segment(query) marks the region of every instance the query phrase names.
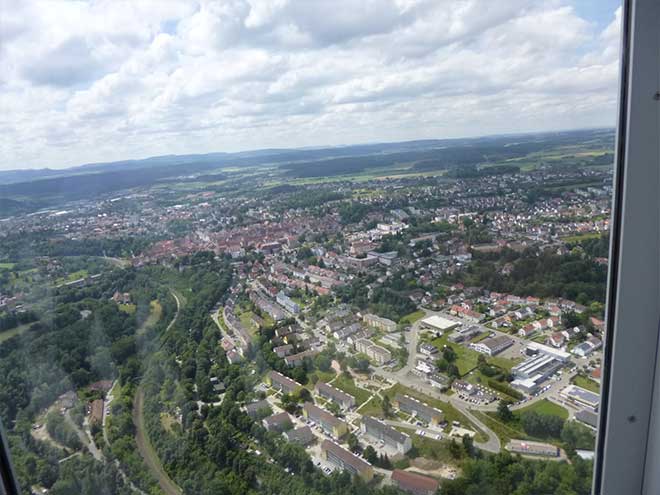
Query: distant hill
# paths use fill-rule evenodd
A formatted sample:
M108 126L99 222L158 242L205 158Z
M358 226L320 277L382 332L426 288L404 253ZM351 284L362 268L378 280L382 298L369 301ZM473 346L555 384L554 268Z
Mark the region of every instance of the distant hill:
M489 162L523 157L528 154L556 147L595 142L605 146L613 147L614 131L602 129L461 139L423 140L392 143L380 143L322 148L292 149L269 149L232 153L220 153L158 156L144 159L88 164L62 170L17 170L0 172L0 214L38 207L54 197L67 200L89 198L126 189L153 184L158 181L189 180L176 178L202 175L197 180L220 180L221 175L209 172L224 169L270 165L279 167L285 175L293 178L330 176L356 173L367 169L406 165L417 171L439 170L464 166L472 167Z

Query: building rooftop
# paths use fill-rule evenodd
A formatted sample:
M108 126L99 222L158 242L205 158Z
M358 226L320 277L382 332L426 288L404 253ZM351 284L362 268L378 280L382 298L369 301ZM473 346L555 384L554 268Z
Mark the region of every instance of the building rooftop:
M321 419L325 423L333 427L344 423L339 419L327 411L315 405L310 402L304 402L303 409L307 411L309 414Z
M409 489L415 493L424 492L434 493L438 490L439 483L437 480L423 475L399 469L395 469L392 473L392 479L406 489Z
M330 452L340 459L344 463L352 466L356 471L361 472L371 468L371 464L355 455L349 451L343 448L334 442L326 439L321 443L321 450Z

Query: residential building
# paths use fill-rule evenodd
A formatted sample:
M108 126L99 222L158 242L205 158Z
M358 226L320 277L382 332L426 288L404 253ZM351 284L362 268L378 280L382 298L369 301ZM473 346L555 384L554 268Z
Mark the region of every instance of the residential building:
M273 348L273 351L278 357L283 358L288 355L293 351L293 345L289 344L286 344Z
M262 400L248 404L245 406L246 412L250 417L254 419L260 415L265 415L266 413L271 414L272 410L270 404L265 400Z
M268 384L272 387L284 393L292 394L298 391L302 388L302 385L295 381L276 371L272 370L267 374L265 379Z
M368 326L382 330L389 333L390 332L396 331L397 325L394 321L371 314L364 314L363 319L364 323Z
M370 341L366 339L361 339L356 342L355 347L357 352L366 354L369 358L378 364L381 365L393 359L389 350L381 346L379 346Z
M430 356L437 353L438 351L437 347L431 344L427 343L422 343L419 347L419 352L428 356Z
M378 441L382 441L386 445L394 449L401 454L407 453L412 447L412 440L408 435L399 431L379 420L369 416L363 416L361 423L361 431L370 437Z
M277 295L276 298L277 303L284 307L285 309L294 314L298 314L300 312L300 308L299 304L294 301L283 292L280 291Z
M271 431L282 432L287 430L291 428L292 422L289 414L285 412L280 412L267 417L262 420L262 424L266 430Z
M538 331L537 327L530 323L526 325L519 329L518 334L520 337L527 338L531 337L532 335Z
M316 437L313 432L309 426L304 426L302 427L286 431L284 435L290 443L296 443L303 446L307 446L311 444L316 441Z
M303 406L303 413L304 417L316 423L329 435L338 440L348 432L348 427L347 423L337 418L327 411L307 401Z
M324 459L338 467L360 477L366 482L372 481L374 472L372 467L369 463L333 442L329 440L324 440L321 445L321 452Z
M441 411L426 404L410 396L401 394L396 394L394 402L394 405L402 411L415 416L428 423L436 425L444 421L444 415Z
M421 372L426 374L430 374L436 372L437 370L437 366L432 362L428 361L424 359L418 359L417 362L416 369Z
M315 390L318 395L334 402L346 409L353 408L356 404L355 398L351 395L335 387L324 382L316 382Z
M310 358L319 353L315 350L309 349L296 354L290 355L284 357L285 363L290 367L294 367L302 365L305 358Z

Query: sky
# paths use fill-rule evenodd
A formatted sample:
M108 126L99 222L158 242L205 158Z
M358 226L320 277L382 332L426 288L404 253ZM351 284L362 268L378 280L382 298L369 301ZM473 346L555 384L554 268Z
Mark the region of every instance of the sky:
M618 1L610 0L129 0L0 0L0 170L49 167L60 168L87 163L161 155L378 142L615 126L621 10Z

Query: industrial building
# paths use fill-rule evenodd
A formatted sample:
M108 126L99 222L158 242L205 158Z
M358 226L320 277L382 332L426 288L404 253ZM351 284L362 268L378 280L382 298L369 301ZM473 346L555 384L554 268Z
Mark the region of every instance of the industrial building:
M441 334L444 332L448 331L460 326L460 323L448 319L437 315L432 315L421 320L421 324L422 328L430 329L440 333Z
M512 368L511 372L516 379L512 382L512 386L526 393L530 394L534 393L545 380L557 371L564 366L564 362L551 355L541 354L530 358Z
M511 452L512 452L524 455L531 455L547 457L559 457L560 451L558 447L554 445L544 443L511 439L505 448Z
M501 334L500 336L492 337L487 338L477 343L471 344L470 347L476 351L489 356L495 356L509 347L513 345L514 341L510 338Z
M595 411L598 409L600 402L600 395L575 385L569 385L560 392L560 395L566 399L576 404L588 407Z

